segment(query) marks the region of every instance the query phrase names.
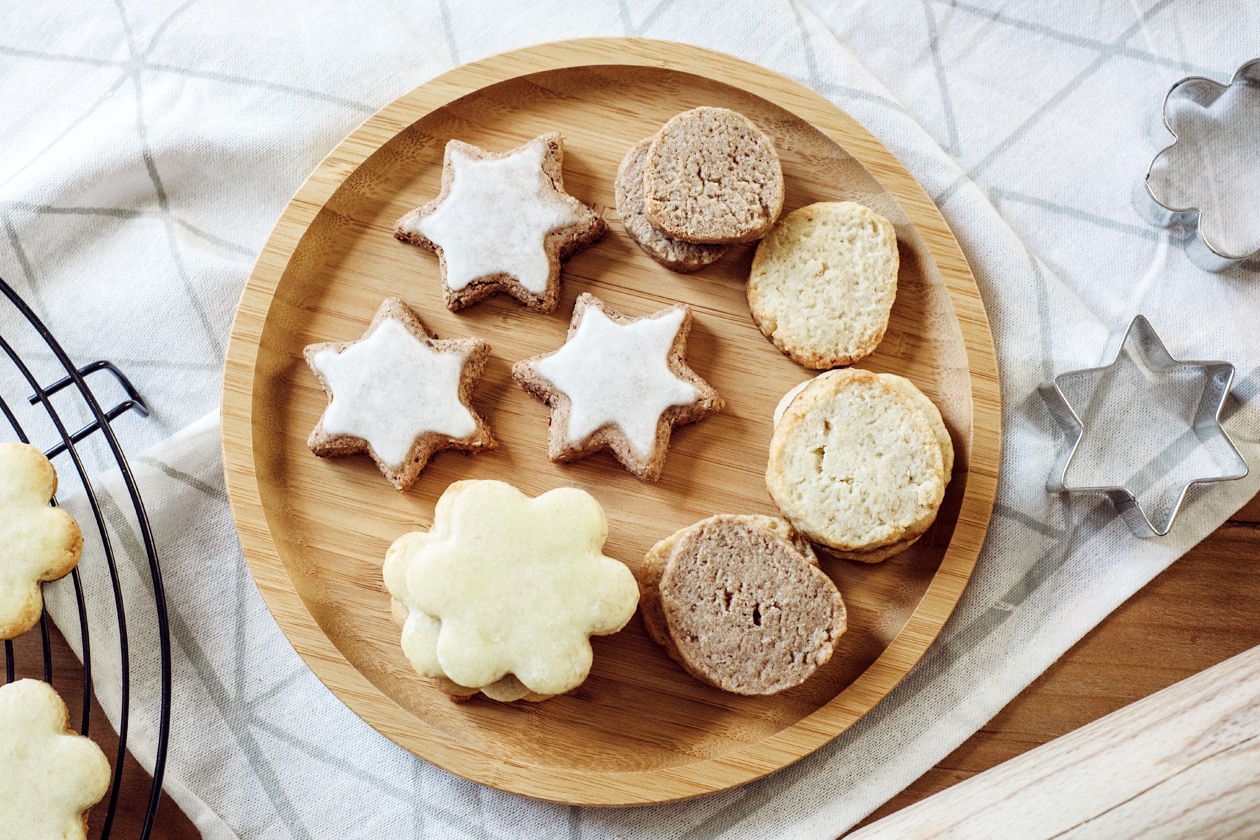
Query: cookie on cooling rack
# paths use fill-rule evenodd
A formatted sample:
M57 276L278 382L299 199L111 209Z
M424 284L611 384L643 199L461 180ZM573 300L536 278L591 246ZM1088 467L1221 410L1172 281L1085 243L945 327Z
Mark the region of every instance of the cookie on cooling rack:
M637 478L650 482L660 478L673 426L698 421L720 410L724 403L715 390L686 365L684 356L691 320L691 309L681 303L644 317L623 316L589 293L583 293L577 300L565 344L558 350L516 362L512 370L513 377L526 391L550 405L549 458L566 463L606 449Z
M746 289L750 311L761 332L796 362L812 369L827 369L852 363L872 353L885 335L896 291L899 259L895 229L886 218L856 202L821 202L797 209L783 218L757 246Z
M43 609L43 600L39 582L55 580L69 574L79 561L83 543L82 532L70 513L49 504L57 489L57 476L54 467L39 449L26 443L0 442L0 639L11 639L27 631L38 621Z
M591 495L575 488L557 488L532 499L503 481L469 480L452 483L437 501L432 529L400 536L387 551L382 575L404 624L401 646L415 669L457 699L481 692L498 701L541 700L576 689L587 678L593 659L589 636L616 633L631 619L638 601L638 589L629 567L601 553L608 531L603 509Z
M640 606L649 635L692 675L723 690L746 695L771 695L802 683L831 658L837 641L847 627L844 600L832 581L819 569L813 551L785 520L769 516L717 515L692 525L657 543L648 553L638 575L641 593Z
M67 707L52 687L34 679L24 679L0 686L0 802L0 836L25 840L81 840L87 836L87 811L105 795L111 776L109 761L94 742L70 731Z
M560 134L552 131L506 153L494 153L454 139L446 145L440 195L397 220L394 237L432 251L439 257L444 299L449 310L456 311L498 293L505 293L538 312L553 312L558 302L561 260L600 239L607 227L598 212L565 192L562 173L564 143Z
M368 453L386 478L400 491L408 489L435 452L448 449L477 452L497 446L485 422L471 407L471 393L484 368L491 346L479 339L435 339L408 306L397 298L385 299L361 340L312 344L305 348L304 356L330 401L308 440L309 448L321 457Z

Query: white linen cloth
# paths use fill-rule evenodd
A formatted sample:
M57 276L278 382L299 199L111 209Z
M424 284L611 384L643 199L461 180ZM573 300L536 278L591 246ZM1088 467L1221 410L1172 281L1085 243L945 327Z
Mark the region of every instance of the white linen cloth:
M948 754L1100 620L1257 492L1260 473L1194 494L1169 538L1138 541L1103 501L1049 496L1044 489L1057 442L1036 387L1059 372L1107 363L1132 315L1146 314L1177 358L1225 359L1239 367L1225 426L1252 466L1260 464L1258 278L1246 268L1211 276L1188 262L1174 234L1146 225L1131 198L1154 154L1171 140L1158 120L1164 91L1185 75L1225 80L1260 48L1260 16L1253 4L1099 0L1074 5L1002 4L1000 10L945 0L721 2L429 3L306 1L301 6L233 0L10 2L0 14L0 274L35 307L77 362L109 357L126 371L154 408L150 419L122 418L114 426L131 454L161 553L173 632L175 691L167 788L207 837L835 837ZM992 322L1002 377L1005 431L1001 481L994 519L972 583L943 633L905 682L853 728L812 756L761 781L692 802L639 808L585 809L536 802L469 783L410 756L353 716L303 665L266 611L240 554L222 483L217 418L221 369L234 306L253 261L288 199L327 152L369 114L412 87L462 62L531 43L591 35L628 35L687 41L755 61L811 86L854 116L894 151L937 202L971 262ZM156 694L143 629L134 632L132 703L151 711ZM94 639L99 692L106 709L117 709L108 643ZM152 730L136 725L137 755L152 754ZM127 597L142 620L146 593L139 579Z

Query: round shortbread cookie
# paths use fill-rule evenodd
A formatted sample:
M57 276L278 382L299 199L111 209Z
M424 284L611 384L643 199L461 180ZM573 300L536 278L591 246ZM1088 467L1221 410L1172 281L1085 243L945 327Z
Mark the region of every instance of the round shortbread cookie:
M930 419L918 404L895 385L868 371L844 368L811 380L785 408L771 440L766 477L769 494L789 522L811 540L842 552L867 552L917 538L933 523L941 503L947 478L943 447ZM878 555L867 554L864 560L873 561Z
M749 242L763 237L781 213L785 190L780 161L770 138L742 114L724 108L698 107L675 116L652 138L644 168L645 215L652 226L674 239L707 244Z
M683 273L694 272L718 260L728 250L726 245L708 245L683 241L668 236L652 226L644 213L645 202L643 180L644 166L652 137L639 142L628 151L619 168L614 182L616 206L626 233L648 256L671 270Z
M750 311L759 328L779 349L800 364L815 369L826 369L855 362L872 352L884 337L895 296L899 262L895 229L889 221L865 206L852 202L822 202L800 208L785 216L757 246L746 290Z
M723 690L746 695L770 695L800 684L831 658L836 642L847 626L843 598L828 577L819 570L813 553L785 521L774 517L718 515L697 523L664 539L650 550L640 570L641 608L649 635L692 675Z

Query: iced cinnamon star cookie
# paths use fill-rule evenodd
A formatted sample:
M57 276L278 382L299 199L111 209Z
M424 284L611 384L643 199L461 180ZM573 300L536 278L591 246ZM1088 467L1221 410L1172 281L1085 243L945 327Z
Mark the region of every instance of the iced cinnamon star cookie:
M69 731L67 708L54 689L46 683L30 679L23 679L0 687L0 836L25 840L74 840L86 837L86 812L103 797L108 787L111 774L109 763L99 747L93 741Z
M557 304L561 259L601 238L607 227L598 213L564 191L562 172L563 142L560 134L552 131L506 153L493 153L454 139L446 145L441 190L437 198L403 216L395 225L395 238L433 251L439 256L445 304L452 312L478 302L500 291L541 312L552 312Z
M324 457L368 452L388 480L401 492L409 488L435 451L447 449L474 451L494 448L496 444L483 420L470 407L471 391L481 375L490 347L479 339L438 340L430 336L416 314L399 299L388 298L382 304L363 338L359 341L315 344L305 347L305 358L331 401L307 442L314 453Z
M638 601L638 587L628 566L601 553L608 531L602 507L590 494L575 488L557 488L532 499L505 482L469 479L451 484L437 502L432 529L403 535L391 545L382 572L389 593L407 609L402 641L405 655L421 675L436 679L440 687L457 697L482 691L495 700L539 700L574 689L588 677L593 657L589 636L616 633L631 619Z
M553 461L568 462L607 448L634 476L648 482L659 479L673 426L698 421L722 409L723 402L714 389L685 364L684 353L691 322L690 308L680 304L640 318L624 317L587 292L577 299L566 343L558 350L515 363L512 376L527 391L552 407L548 454Z
M68 574L79 561L83 542L81 530L73 518L63 510L48 505L57 488L57 475L50 461L35 447L24 443L0 442L0 639L12 639L30 629L39 619L44 604L39 582L55 580Z

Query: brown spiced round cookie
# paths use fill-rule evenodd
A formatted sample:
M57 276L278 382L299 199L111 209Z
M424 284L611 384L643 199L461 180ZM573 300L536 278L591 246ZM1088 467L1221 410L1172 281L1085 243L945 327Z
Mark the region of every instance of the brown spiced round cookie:
M651 225L670 237L689 242L712 244L748 242L762 238L778 218L783 206L785 190L780 161L771 139L745 116L727 108L701 107L676 115L652 138L644 168L645 214Z
M617 209L626 232L647 255L669 269L682 273L694 272L718 260L728 250L726 245L707 245L675 239L654 228L645 216L644 177L644 166L652 138L647 138L634 146L628 151L619 168L614 184Z
M819 570L811 550L785 520L764 516L716 515L664 539L651 549L639 571L640 606L648 633L693 676L724 690L747 695L773 694L800 684L831 658L836 642L847 626L843 599L831 580Z

